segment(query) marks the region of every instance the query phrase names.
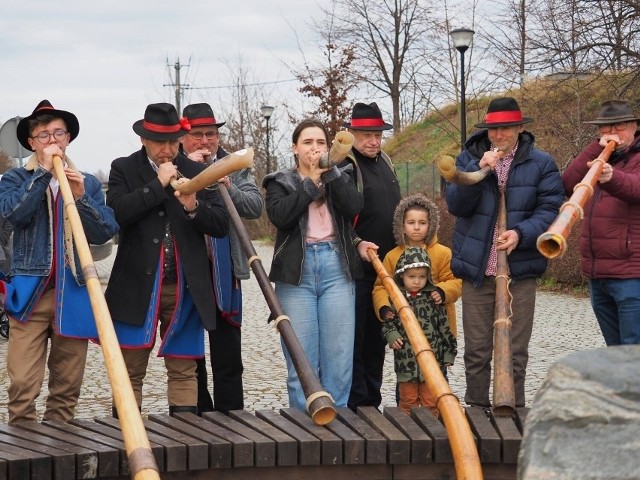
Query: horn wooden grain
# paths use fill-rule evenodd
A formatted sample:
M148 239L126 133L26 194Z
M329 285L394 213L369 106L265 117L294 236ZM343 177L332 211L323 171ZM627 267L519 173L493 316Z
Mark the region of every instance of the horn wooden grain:
M123 358L120 347L98 275L70 186L65 173L62 159L58 156L53 156L53 163L64 205L65 211L69 219L75 245L83 272L105 362L105 366L111 387L115 406L117 410L131 475L135 480L159 479L158 469L146 433Z

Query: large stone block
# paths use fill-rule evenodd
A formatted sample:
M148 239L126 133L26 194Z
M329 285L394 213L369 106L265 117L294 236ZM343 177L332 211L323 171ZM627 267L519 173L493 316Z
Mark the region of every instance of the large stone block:
M640 345L614 347L578 352L567 356L552 367L537 394L527 418L519 459L518 478L522 480L553 479L607 480L618 479L640 479Z

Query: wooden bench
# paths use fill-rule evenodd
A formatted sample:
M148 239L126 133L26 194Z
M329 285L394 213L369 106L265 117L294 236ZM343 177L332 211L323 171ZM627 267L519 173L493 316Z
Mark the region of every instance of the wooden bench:
M346 408L341 408L335 421L324 427L316 426L305 413L295 409L256 412L236 411L227 416L217 412L207 413L201 417L186 413L175 415L154 414L145 419L145 426L162 479L262 479L269 480L328 479L432 479L455 478L455 470L447 433L442 424L425 409L414 409L409 417L397 408L385 407L383 414L371 407L364 407L357 414ZM0 425L0 480L66 480L97 478L110 480L130 478L122 437L117 420L111 418L75 419L69 424L50 422L36 424ZM527 409L518 409L515 418L496 418L479 408L467 408L466 412L476 441L485 479L515 479L517 457Z

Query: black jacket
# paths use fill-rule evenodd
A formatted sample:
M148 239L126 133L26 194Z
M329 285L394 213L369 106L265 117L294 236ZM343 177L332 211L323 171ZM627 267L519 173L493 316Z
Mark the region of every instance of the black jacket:
M384 152L380 152L375 158L366 157L354 148L340 165L340 167L351 164L355 167L355 175L359 191L363 194L364 204L355 221L355 231L361 239L375 243L379 247L377 254L382 259L392 249L396 246L392 228L394 211L401 198L401 194L398 180L395 174L393 165L390 159ZM370 262L363 262L364 280L373 283L378 277Z
M113 209L120 228L118 251L105 295L113 319L133 325L142 325L148 308L165 232L165 219L168 217L185 274L186 282L194 301L204 327L209 330L215 328L216 310L209 263L204 234L219 237L226 235L229 229L229 219L217 191L204 189L198 193L199 206L194 217L190 219L175 196L173 188L162 186L148 159L145 147L127 157L118 158L112 162L107 193L107 204ZM180 153L174 162L182 176L192 178L206 167L188 159Z
M288 170L275 172L264 177L262 184L266 191L266 209L270 220L277 228L276 240L271 268L269 277L271 281L280 281L294 285L300 284L305 248L305 238L308 216L308 208L312 201L320 197L321 191L309 178L301 179L298 171L294 168ZM321 178L326 190L326 201L333 220L336 239L339 243L343 268L346 277L351 281L361 277L361 263L351 238L351 220L363 207L363 195L358 192L351 174L353 169L350 167L340 170L336 167L323 174Z

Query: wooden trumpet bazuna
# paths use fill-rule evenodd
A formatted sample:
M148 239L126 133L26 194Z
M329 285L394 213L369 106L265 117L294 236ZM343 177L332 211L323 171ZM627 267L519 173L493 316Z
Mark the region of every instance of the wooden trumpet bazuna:
M495 416L478 407L462 408L451 392L415 319L412 343L422 371L433 386L444 425L425 408L414 408L409 416L396 407L385 407L383 413L373 407L359 407L357 414L345 407L335 408L317 398L310 402L312 415L293 408L258 411L208 412L199 417L192 413L152 414L142 420L136 405L107 309L95 311L104 298L90 258L82 264L89 285L107 369L120 418L76 418L69 423L49 422L0 425L0 480L10 479L67 480L97 478L112 480L159 478L159 472L164 480L201 479L223 479L310 480L368 478L384 480L414 479L435 480L446 478L502 480L516 479L518 453L528 409L519 408L512 417ZM221 188L221 194L239 234L255 275L263 279L262 290L270 283L226 190ZM197 181L209 186L228 173L243 166L252 152L245 152L232 170L229 165L209 167ZM75 207L59 158L56 169L65 203L65 211L72 212ZM371 249L369 254L386 288L393 282ZM405 300L405 308L396 303L406 330L412 330L407 319L413 313ZM90 250L81 248L82 239L75 239L80 259L90 257ZM319 388L311 374L310 389ZM278 328L291 325L284 319ZM179 181L185 189L189 180Z
M334 420L336 413L334 402L330 395L324 391L312 368L287 316L286 316L271 284L262 263L253 246L246 230L226 188L221 186L219 190L230 217L231 222L237 233L250 265L276 323L276 327L280 333L292 360L307 400L307 410L316 425L324 425Z
M228 213L232 224L235 229L251 268L259 284L274 318L278 329L289 352L307 400L307 408L308 412L316 424L321 425L327 424L335 418L336 412L332 397L324 391L309 362L291 325L289 318L285 315L261 262L251 242L238 213L226 189L216 184L215 188L219 191ZM253 149L245 149L233 153L214 163L191 180L171 182L174 189L188 194L210 186L226 175L234 171L251 167L253 163Z
M592 196L599 177L602 171L604 164L608 162L610 156L617 145L615 141L609 141L605 148L593 162L589 170L581 182L576 185L570 198L561 207L558 215L547 231L538 237L537 244L538 251L547 258L561 257L565 253L567 246L567 239L574 225L578 220L583 218L583 209Z
M494 314L494 351L493 362L494 366L493 383L493 411L495 415L508 417L512 415L515 410L515 392L511 343L511 317L508 262L506 250L497 250L497 267ZM437 166L442 176L449 182L461 185L473 185L484 179L491 173L491 169L487 166L480 170L473 172L461 172L456 169L454 157L444 156L437 160ZM504 190L500 189L499 193L498 216L498 236L507 230L506 211L506 202Z
M497 260L494 315L494 362L493 413L498 416L511 416L515 410L515 389L513 373L513 363L511 351L511 316L509 282L510 282L507 256L506 250L496 250ZM505 190L501 188L498 212L498 236L507 231Z
M129 378L102 288L70 186L65 174L63 162L59 156L54 156L53 163L64 205L65 216L68 216L76 249L86 283L94 316L114 401L122 427L122 435L132 478L138 480L159 479L158 469L146 433Z
M373 249L369 249L367 253L376 272L394 305L409 339L416 359L431 392L436 399L436 406L442 416L446 428L449 434L449 440L456 469L457 479L479 479L483 478L482 470L477 450L470 427L459 401L453 394L448 383L442 374L440 366L418 321L411 307L391 276L386 270Z
M105 358L105 365L112 390L113 399L122 429L122 435L132 478L139 480L159 479L158 470L135 398L102 288L70 186L65 174L63 160L58 156L54 156L53 163L64 205L65 214L69 219L74 242L85 279L96 324L101 347ZM253 152L249 150L232 154L230 161L212 165L192 179L183 179L179 182L171 182L175 189L185 193L195 193L235 170L251 165Z
M290 355L307 401L306 406L308 412L315 424L320 425L325 425L333 421L336 416L336 410L334 402L329 393L324 391L292 327L290 318L286 315L273 288L266 272L252 244L248 234L226 188L221 187L219 190L230 217L231 222L237 233L250 266L262 291L274 319L275 324ZM321 160L325 168L333 166L343 160L351 149L354 140L353 135L348 132L339 132L336 136L329 151Z

